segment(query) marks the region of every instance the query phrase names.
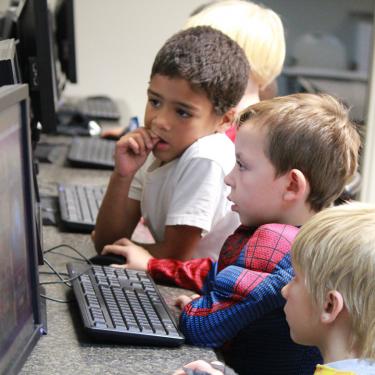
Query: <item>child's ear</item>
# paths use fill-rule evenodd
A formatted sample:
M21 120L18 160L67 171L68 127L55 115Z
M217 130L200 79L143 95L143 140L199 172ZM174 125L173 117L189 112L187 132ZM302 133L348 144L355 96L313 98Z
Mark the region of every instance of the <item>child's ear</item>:
M324 302L323 309L320 316L320 319L323 324L333 323L344 308L344 302L341 293L335 290L330 290L327 294Z
M230 108L225 114L221 116L221 119L218 124L217 127L216 131L219 132L225 132L233 123L235 118L235 114L236 112L234 108Z
M304 174L300 170L296 169L292 169L287 173L286 178L286 187L284 195L284 199L287 201L293 201L302 199L306 200L309 190L309 185L307 180Z

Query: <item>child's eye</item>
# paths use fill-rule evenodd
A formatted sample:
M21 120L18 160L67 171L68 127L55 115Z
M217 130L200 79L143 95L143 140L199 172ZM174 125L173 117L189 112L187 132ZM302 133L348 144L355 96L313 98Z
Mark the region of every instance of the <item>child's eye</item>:
M244 165L241 161L237 159L236 162L237 165L240 171L243 170L245 170L246 169Z
M161 104L159 100L158 99L150 98L148 99L150 100L148 100L151 105L155 108L159 108Z
M191 116L191 114L185 110L180 108L179 107L176 111L179 116L183 118L190 118Z

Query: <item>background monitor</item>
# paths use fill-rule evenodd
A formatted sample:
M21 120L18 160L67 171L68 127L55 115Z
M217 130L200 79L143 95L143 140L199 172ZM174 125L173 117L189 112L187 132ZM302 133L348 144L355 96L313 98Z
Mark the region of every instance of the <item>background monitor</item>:
M21 77L20 72L16 50L16 43L14 39L0 40L0 86L21 83Z
M52 22L52 16L48 9L47 0L20 0L15 10L14 19L15 24L13 37L18 40L18 54L23 82L29 84L32 114L32 125L33 133L36 132L37 123L41 124L43 132L50 133L56 133L57 125L56 111L62 88L59 84L55 63L54 54Z
M0 374L14 374L20 369L43 332L42 319L43 315L40 301L37 265L37 244L34 207L34 196L31 156L28 102L28 90L26 84L0 87L0 167L2 175L0 181L1 206L0 215L0 272L1 276L0 291Z
M72 83L77 83L77 69L76 62L75 39L74 10L73 0L57 0L54 11L55 27L55 35L58 57L59 63L60 61L62 71L65 75L68 81Z

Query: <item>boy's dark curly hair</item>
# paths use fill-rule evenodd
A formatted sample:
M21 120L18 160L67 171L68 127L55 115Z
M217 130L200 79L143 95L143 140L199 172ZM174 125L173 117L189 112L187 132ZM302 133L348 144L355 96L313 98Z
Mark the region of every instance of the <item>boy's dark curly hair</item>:
M200 89L204 91L213 105L216 114L222 115L232 107L236 106L243 95L247 85L250 73L248 61L241 47L237 43L221 32L208 26L198 26L181 31L174 35L165 43L156 56L152 67L151 78L157 73L171 78L181 78L187 80L193 89Z

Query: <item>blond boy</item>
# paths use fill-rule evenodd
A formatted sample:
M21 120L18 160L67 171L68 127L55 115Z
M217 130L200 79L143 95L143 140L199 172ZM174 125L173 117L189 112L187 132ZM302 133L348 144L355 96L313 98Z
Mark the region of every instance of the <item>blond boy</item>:
M303 226L296 239L292 248L292 261L296 276L281 291L287 303L284 308L292 339L299 344L318 346L324 359L324 365L318 365L315 374L344 374L375 375L375 206L357 203L353 203L324 210Z

